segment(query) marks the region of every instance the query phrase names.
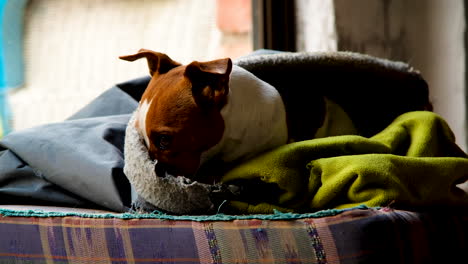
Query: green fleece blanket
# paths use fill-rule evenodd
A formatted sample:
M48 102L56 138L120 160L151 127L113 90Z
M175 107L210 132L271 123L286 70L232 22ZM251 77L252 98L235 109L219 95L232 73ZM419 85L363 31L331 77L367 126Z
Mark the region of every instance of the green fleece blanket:
M370 138L358 136L338 136L297 142L280 147L246 162L231 170L223 176L222 182L241 184L249 195L241 196L238 201L230 201L229 206L241 213L272 213L275 209L282 211L310 212L322 209L339 208L348 208L363 204L369 206L383 206L394 205L414 207L423 206L468 206L468 195L456 185L468 179L468 159L466 154L456 145L454 135L445 121L439 116L431 112L419 111L404 114L400 116L382 132Z

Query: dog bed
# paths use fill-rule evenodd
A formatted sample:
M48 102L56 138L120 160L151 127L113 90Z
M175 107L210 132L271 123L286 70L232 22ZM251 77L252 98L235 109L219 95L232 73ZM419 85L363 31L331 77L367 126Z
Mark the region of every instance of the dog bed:
M209 213L222 209L229 212L242 213L271 213L275 210L301 212L308 212L330 208L345 208L364 204L368 206L385 206L393 203L402 206L418 206L447 204L459 206L468 206L468 196L453 186L465 180L464 171L468 171L467 155L455 144L453 134L448 126L441 117L431 112L409 110L424 110L430 105L427 93L427 87L422 77L407 64L379 59L359 54L342 52L338 53L283 53L243 59L237 63L275 84L283 95L287 110L303 118L304 113L311 113L308 103L304 102L300 108L295 105L302 98L313 98L318 106L323 106L325 97L338 101L349 114L362 136L346 136L300 141L279 148L239 165L225 174L221 181L229 184L208 185L179 176L175 177L164 172L158 175L157 162L150 160L143 140L134 127L134 115L127 126L125 142L125 164L124 171L139 196L133 204L134 209L150 212L156 210L179 214ZM307 120L301 120L299 129L291 130L295 138L303 139L305 130L312 136L320 117L313 115ZM330 80L328 87L303 87L309 73L320 72ZM343 82L333 83L331 73L340 74L349 81L359 83L360 88L350 93ZM383 92L387 98L383 99L379 96L368 99L363 96L378 89L371 85L385 83ZM386 94L391 90L394 94L403 93L409 97L402 100ZM346 100L355 100L358 106L344 102L343 93L347 96ZM380 130L378 134L368 138L362 135L371 135ZM374 100L381 104L376 108ZM318 107L313 113L321 113ZM206 175L197 175L198 180ZM418 171L427 171L423 175ZM350 70L354 75L348 76Z
M149 79L145 77L119 84L107 91L66 121L15 132L0 140L0 244L0 259L18 263L43 262L112 262L257 263L261 262L330 263L344 262L399 263L455 262L464 257L467 247L468 223L466 194L460 187L466 179L466 155L454 142L453 134L442 119L434 114L418 110L429 109L427 87L423 78L406 64L350 53L283 53L247 56L235 62L278 88L288 102L289 112L301 112L304 105L317 107L317 111L323 111L323 95L338 102L349 114L361 135L297 142L262 155L246 163L240 164L224 176L223 185L209 186L179 178L162 177L155 181L150 167L146 169L150 185L166 179L186 190L196 187L200 194L209 196L187 207L156 202L145 192L164 192L164 187L157 191L137 186L131 176L124 173L126 130ZM340 195L314 201L308 184L305 198L275 175L286 168L293 169L286 174L322 175L310 188L324 187L323 192L337 187ZM389 168L412 168L402 179L386 174L373 178L374 172L358 165L361 177L340 168L354 164L380 165L374 162L380 154L391 158ZM320 118L314 115L293 130L298 139L314 129ZM267 183L259 194L256 177L262 178L268 167L274 168L273 185ZM147 208L151 213L128 213L135 202ZM166 194L164 200L187 202L189 195L176 197ZM389 190L391 195L380 195L386 199L370 203L377 194L384 194ZM346 199L347 190L355 190L349 196L360 198L353 202ZM213 214L197 216L187 212L201 213L205 209ZM370 102L364 95L379 99ZM427 188L417 188L427 180ZM426 198L435 194L433 201Z

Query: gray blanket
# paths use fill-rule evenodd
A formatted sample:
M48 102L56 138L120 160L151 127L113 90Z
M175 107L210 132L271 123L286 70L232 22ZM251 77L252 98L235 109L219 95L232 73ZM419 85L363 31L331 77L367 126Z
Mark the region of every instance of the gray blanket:
M142 91L150 78L145 78L118 85L108 90L87 106L69 119L63 122L45 125L12 133L5 137L0 143L0 204L30 204L109 209L115 211L126 211L131 201L131 187L122 170L124 162L123 157L124 133L130 114L136 109L137 101L124 90L136 88Z
M124 160L123 156L125 128L149 80L149 76L115 85L67 120L59 123L49 124L12 133L0 140L0 204L28 204L96 208L106 209L121 212L127 211L136 195L123 172ZM370 136L387 126L396 116L408 111L425 109L429 105L427 85L419 74L403 63L382 60L358 54L344 53L315 53L311 54L291 53L259 55L258 53L239 59L236 63L276 87L283 96L288 113L292 116L299 115L304 109L321 111L324 96L332 99L340 104L348 113L362 135ZM294 122L294 118L289 118L291 128L290 133L298 140L306 139L316 127L308 124L320 124L320 115L315 122Z

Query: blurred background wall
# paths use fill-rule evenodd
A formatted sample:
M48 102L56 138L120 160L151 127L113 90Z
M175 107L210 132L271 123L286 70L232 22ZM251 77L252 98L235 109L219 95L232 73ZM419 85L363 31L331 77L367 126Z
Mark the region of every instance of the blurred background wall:
M467 151L467 112L465 32L466 32L465 1L461 0L440 1L434 0L321 0L314 1L297 0L298 28L298 49L307 51L324 50L328 51L343 50L361 52L380 57L407 62L420 71L429 84L430 96L434 106L434 111L446 119L455 134L458 144Z
M434 110L445 118L455 133L458 144L467 150L467 112L465 35L466 29L465 0L442 1L436 0L208 0L20 0L25 3L24 16L21 21L24 25L23 41L11 42L12 37L2 40L11 47L24 50L24 81L19 89L9 90L0 95L0 106L4 114L10 110L12 118L11 129L18 130L46 123L62 121L114 84L147 74L145 60L130 63L118 60L119 55L132 53L143 47L169 54L173 59L184 63L193 60L206 60L228 56L234 59L250 52L255 48L272 48L302 51L330 51L345 50L365 53L385 58L407 62L419 70L429 83ZM0 0L0 4L10 7L20 2L13 0ZM13 13L3 10L3 16ZM20 55L12 57L23 61ZM7 92L7 101L2 101Z
M147 75L146 61L142 60L131 63L119 60L117 56L135 53L141 47L165 53L177 61L184 63L194 60L207 60L227 56L235 58L252 51L251 27L235 28L236 23L226 24L223 19L218 19L218 0L30 0L25 10L24 21L24 42L17 44L24 45L25 77L24 84L19 88L9 93L9 99L12 115L12 129L17 130L48 123L63 121L111 86L120 82ZM250 0L246 1L228 21L235 19L240 10L244 9L242 16L250 19ZM249 20L243 24L252 25Z

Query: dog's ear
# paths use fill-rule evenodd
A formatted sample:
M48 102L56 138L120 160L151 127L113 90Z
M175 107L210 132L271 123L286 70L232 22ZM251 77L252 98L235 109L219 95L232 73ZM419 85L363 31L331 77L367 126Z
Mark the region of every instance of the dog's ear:
M130 61L134 61L144 57L147 59L150 75L152 76L165 73L174 68L181 65L181 64L173 60L165 54L145 49L140 49L137 54L121 56L119 58L123 60Z
M221 59L207 62L199 62L195 61L186 66L185 75L192 83L192 93L198 105L205 107L215 106L220 109L227 101L227 96L229 92L229 84L230 74L232 70L232 62L230 58Z

